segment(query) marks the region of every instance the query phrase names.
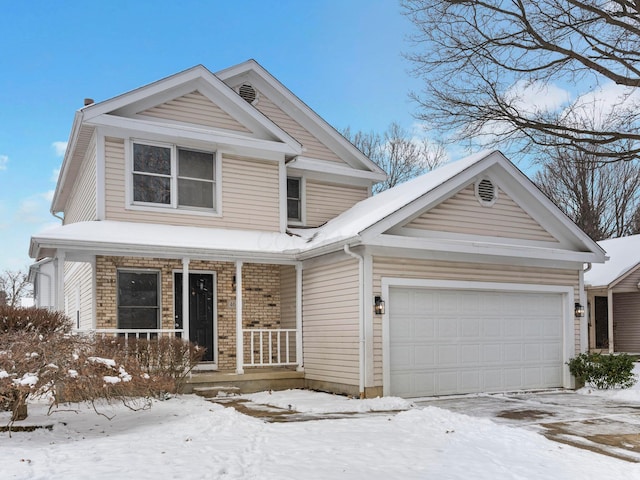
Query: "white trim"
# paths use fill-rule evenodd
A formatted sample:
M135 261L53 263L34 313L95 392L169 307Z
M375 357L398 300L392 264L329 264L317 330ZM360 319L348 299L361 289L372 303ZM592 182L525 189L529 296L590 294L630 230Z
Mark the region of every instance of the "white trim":
M304 371L303 340L303 334L302 330L303 326L303 266L301 262L295 264L296 274L296 353L297 371Z
M96 216L97 220L106 220L106 181L105 138L100 130L96 129L97 134L96 145Z
M285 233L287 229L288 223L287 193L287 176L286 167L284 161L280 161L278 165L279 195L279 208L280 216L279 214L280 224L280 232Z
M236 373L240 375L244 373L244 369L243 326L243 296L242 273L243 261L235 261L236 271Z
M534 284L519 284L492 282L458 281L387 277L382 277L382 299L386 301L386 309L382 319L383 380L383 395L390 395L390 330L389 319L390 313L389 292L390 288L407 287L447 290L472 290L527 293L557 293L563 295L563 318L562 387L567 388L573 388L573 381L566 362L575 355L574 288L569 286L561 286Z
M298 169L313 172L363 179L373 182L377 182L384 181L387 176L385 173L374 172L370 171L358 170L346 164L342 164L335 162L300 156L298 156L287 164L288 168Z

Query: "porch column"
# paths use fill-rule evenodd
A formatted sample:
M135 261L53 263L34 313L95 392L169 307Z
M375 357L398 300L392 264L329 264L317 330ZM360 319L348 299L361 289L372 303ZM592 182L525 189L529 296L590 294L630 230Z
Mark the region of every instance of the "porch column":
M242 301L243 297L242 280L242 271L243 261L236 261L236 374L244 374L243 363L243 324L242 320L243 314L243 305Z
M302 284L303 272L302 263L298 263L295 265L296 271L296 355L297 371L303 371L303 346L302 323Z
M64 277L64 271L65 259L66 255L64 251L59 250L56 252L55 263L55 282L56 286L55 293L55 302L56 310L63 312L65 312Z
M608 309L608 313L607 317L608 323L608 335L609 353L614 353L614 330L613 299L613 293L611 289L607 289Z
M186 257L182 259L183 272L182 277L182 317L183 339L189 339L189 313L190 309L189 307L190 303L189 286L189 273L190 259Z

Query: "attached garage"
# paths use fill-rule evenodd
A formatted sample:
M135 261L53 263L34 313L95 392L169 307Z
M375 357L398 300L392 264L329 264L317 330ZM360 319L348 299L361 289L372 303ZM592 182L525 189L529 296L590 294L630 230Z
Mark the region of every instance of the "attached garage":
M565 362L573 341L573 317L567 312L569 291L544 287L538 291L532 286L500 285L500 289L475 284L472 288L446 288L429 286L429 281L414 281L426 285L388 285L388 310L384 329L386 336L385 394L406 397L412 397L564 387Z

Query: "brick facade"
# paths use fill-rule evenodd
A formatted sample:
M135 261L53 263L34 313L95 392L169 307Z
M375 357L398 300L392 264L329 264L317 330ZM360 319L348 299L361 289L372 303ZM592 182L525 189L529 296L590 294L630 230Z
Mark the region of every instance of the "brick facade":
M118 269L135 269L159 271L161 280L161 310L162 328L174 329L174 287L173 272L182 270L182 260L176 259L96 256L96 328L117 328L117 292L116 281ZM280 324L280 269L279 265L259 264L243 264L243 328L278 328ZM236 368L236 294L234 290L233 279L236 272L234 262L215 262L192 260L189 265L190 272L201 271L216 273L216 282L218 353L217 359L218 369L229 370ZM248 357L248 349L245 344L245 361Z

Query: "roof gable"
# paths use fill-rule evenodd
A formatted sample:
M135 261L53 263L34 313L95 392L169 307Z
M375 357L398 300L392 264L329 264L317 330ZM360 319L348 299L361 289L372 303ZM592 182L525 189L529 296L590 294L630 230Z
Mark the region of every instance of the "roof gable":
M585 273L584 278L585 284L594 287L611 287L620 282L640 267L640 235L633 235L631 236L609 239L597 242L599 246L606 251L609 259L605 264L594 264L590 270Z
M264 108L267 115L276 114L273 119L278 124L278 114L281 120L286 120L283 114L294 122L287 127L280 125L285 129L293 127L293 130L288 130L290 134L298 139L303 145L311 140L305 133L306 132L319 141L309 143L308 148L304 155L315 159L344 162L354 169L378 174L378 182L387 177L382 169L369 159L315 112L254 60L249 60L238 65L217 72L216 76L233 88L245 83L249 83L260 92L265 95L273 106L269 105L261 107L259 100L256 108Z
M536 223L550 235L535 245L537 256L546 252L552 256L560 252L577 252L574 261L605 261L604 251L561 212L529 179L498 151L484 151L449 164L360 202L319 229L310 240L316 245L328 244L339 239L357 239L366 244L376 244L383 237L397 236L397 229L413 221L424 213L440 205L481 178L488 177L496 181L502 190ZM508 250L507 242L500 242L476 235L467 235L463 238L457 238L449 232L447 241L436 236L421 238L410 244L415 248L435 248L440 241L442 250L454 247L449 239L453 237L467 248L475 249L482 243L491 244L497 249L504 247Z

